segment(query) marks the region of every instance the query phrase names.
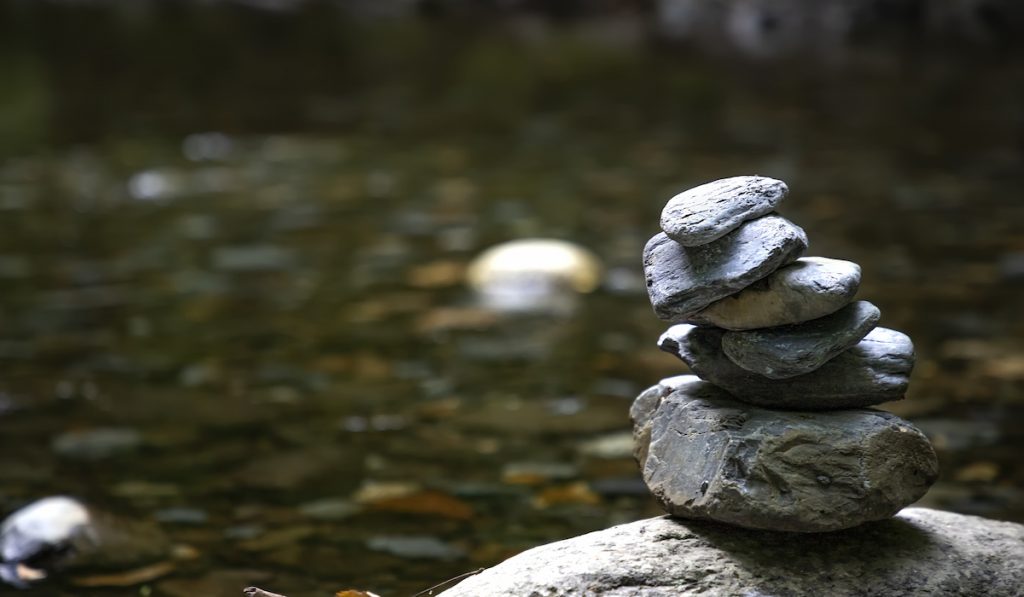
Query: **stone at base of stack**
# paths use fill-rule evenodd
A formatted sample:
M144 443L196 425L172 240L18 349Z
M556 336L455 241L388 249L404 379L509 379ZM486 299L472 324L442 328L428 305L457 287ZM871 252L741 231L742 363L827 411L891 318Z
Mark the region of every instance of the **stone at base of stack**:
M938 466L934 451L922 433L895 415L871 409L840 410L815 413L768 410L740 402L719 388L692 375L669 379L647 391L631 411L636 431L635 451L646 484L668 513L689 518L707 518L751 528L808 532L837 530L889 517L921 497L937 477Z
M667 379L639 395L632 408L635 454L646 484L667 512L677 516L708 519L756 529L808 532L832 531L890 517L921 497L938 476L935 452L923 433L895 415L863 407L903 398L914 362L913 344L904 333L876 326L881 312L867 301L853 301L861 278L856 263L820 258L800 258L808 243L802 229L773 212L789 190L783 182L761 177L736 177L703 185L672 198L662 215L663 232L651 239L644 250L644 268L651 302L658 317L674 324L661 338L658 346L682 359L695 375Z

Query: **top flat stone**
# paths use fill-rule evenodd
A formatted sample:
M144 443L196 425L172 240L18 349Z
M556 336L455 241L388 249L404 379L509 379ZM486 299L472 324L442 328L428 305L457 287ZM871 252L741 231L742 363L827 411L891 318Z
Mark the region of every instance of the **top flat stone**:
M714 302L737 292L795 260L807 249L807 238L803 230L779 215L769 215L745 223L735 230L711 243L696 247L683 247L662 233L649 240L644 250L644 271L650 299L658 318L670 322L685 321Z
M772 212L788 191L787 185L780 180L757 176L738 176L714 181L692 188L677 195L668 201L661 215L661 227L668 237L681 245L689 247L704 245L724 236L748 220L754 219Z
M746 330L802 323L831 314L850 303L858 291L861 279L861 268L854 262L818 257L804 257L735 294L715 302L689 318L688 323L713 326L731 330Z

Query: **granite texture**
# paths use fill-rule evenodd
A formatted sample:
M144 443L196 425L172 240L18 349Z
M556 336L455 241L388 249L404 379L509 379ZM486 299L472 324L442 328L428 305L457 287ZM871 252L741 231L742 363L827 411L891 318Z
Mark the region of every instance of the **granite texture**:
M706 521L682 521L667 516L637 521L531 549L466 580L440 594L446 597L601 596L610 597L745 596L750 597L827 595L831 597L868 597L872 596L1019 597L1024 583L1024 525L920 508L907 508L891 519L831 533L799 534L748 530Z

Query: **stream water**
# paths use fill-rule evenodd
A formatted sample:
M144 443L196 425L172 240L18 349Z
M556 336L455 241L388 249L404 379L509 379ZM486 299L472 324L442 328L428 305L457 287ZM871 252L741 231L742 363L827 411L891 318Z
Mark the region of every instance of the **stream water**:
M629 457L628 405L637 392L684 367L653 345L663 327L651 313L640 272L640 253L667 198L681 189L722 176L757 173L785 179L792 190L781 212L805 228L814 254L853 260L865 270L861 293L883 310L882 325L908 332L917 344L918 362L907 399L885 407L919 424L941 453L942 477L921 505L1024 522L1024 318L1024 72L1019 61L997 55L872 57L856 65L731 63L575 29L385 24L360 29L314 13L288 17L180 10L143 20L80 9L37 13L0 27L0 372L0 507L5 512L43 495L71 494L126 518L156 520L171 537L199 554L143 588L43 588L69 595L233 595L249 583L298 597L354 587L403 596L539 544L659 513ZM570 310L546 314L499 314L477 307L463 277L468 262L494 243L525 237L563 238L593 251L605 265L604 283Z

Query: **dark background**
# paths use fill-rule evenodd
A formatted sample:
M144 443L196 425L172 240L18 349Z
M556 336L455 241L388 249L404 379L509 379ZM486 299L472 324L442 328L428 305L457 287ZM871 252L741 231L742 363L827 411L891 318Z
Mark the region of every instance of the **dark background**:
M1024 74L1019 49L1020 10L1015 2L578 2L0 2L0 504L6 512L45 495L70 494L130 521L157 521L174 541L194 546L199 556L148 585L155 595L231 594L250 582L293 596L324 595L349 586L405 595L538 544L658 513L629 456L627 408L638 391L685 368L653 346L662 329L644 294L639 255L667 198L682 189L723 176L758 173L786 180L792 192L780 211L808 231L811 254L854 260L865 270L860 296L882 308L882 325L908 332L917 346L918 362L907 399L884 406L920 425L941 454L942 478L920 505L1022 522L1024 379L1024 199ZM463 275L473 258L495 243L526 237L564 238L597 254L606 269L601 287L558 313L495 313L477 305ZM92 588L90 594L137 595L137 589Z

